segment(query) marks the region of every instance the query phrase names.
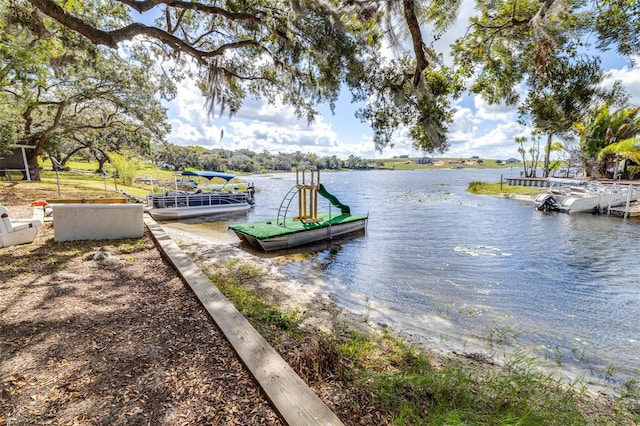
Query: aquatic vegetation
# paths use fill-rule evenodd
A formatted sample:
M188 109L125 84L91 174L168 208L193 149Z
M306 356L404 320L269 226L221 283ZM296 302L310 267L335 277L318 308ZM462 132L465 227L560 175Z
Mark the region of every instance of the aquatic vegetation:
M529 196L533 198L540 193L545 192L547 188L542 187L520 186L512 186L499 183L501 182L490 183L479 181L473 181L468 184L467 191L471 193L485 195L499 195L507 197L512 197L518 195Z
M420 203L431 204L435 204L447 202L452 202L451 193L450 191L435 190L431 190L419 191L410 190L405 192L402 196L403 199Z
M510 315L506 315L493 320L493 326L490 328L488 340L493 343L504 344L510 339L514 340L523 333L520 328L517 324L509 324L506 322L510 319Z
M453 249L454 251L464 253L474 257L482 255L487 256L511 256L511 253L503 252L500 248L484 245L479 245L475 247L471 247L455 246Z

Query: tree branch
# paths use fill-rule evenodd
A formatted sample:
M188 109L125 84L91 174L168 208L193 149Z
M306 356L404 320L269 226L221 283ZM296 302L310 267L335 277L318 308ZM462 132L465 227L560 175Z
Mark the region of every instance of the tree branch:
M245 40L223 45L212 51L202 54L202 57L213 57L222 55L226 51L232 49L236 49L249 46L254 46L256 47L260 45L256 40Z
M187 53L203 65L207 64L206 58L219 55L218 51L223 52L231 47L223 47L213 51L201 51L188 43L164 30L139 23L130 24L118 29L110 31L101 30L70 14L51 0L28 0L31 4L45 14L56 20L65 26L78 32L95 44L100 44L116 49L119 42L130 40L137 36L142 35L157 39L178 52ZM257 16L246 13L233 13L217 7L208 6L197 3L190 3L174 1L149 1L141 2L129 0L119 0L123 3L129 5L137 10L144 11L151 5L164 4L175 7L196 10L206 13L220 15L232 20L249 21L259 22L260 20ZM252 43L238 42L240 46Z
M127 5L141 13L145 12L160 4L166 5L168 7L185 10L192 10L212 15L218 15L234 21L246 21L260 23L260 17L250 13L230 12L219 7L207 5L197 2L193 2L169 0L148 0L144 1L130 0L116 0Z
M403 8L405 20L411 35L413 48L416 59L416 67L413 78L413 86L416 87L418 86L422 77L422 73L429 65L425 52L425 47L418 19L415 10L415 5L414 0L403 0Z

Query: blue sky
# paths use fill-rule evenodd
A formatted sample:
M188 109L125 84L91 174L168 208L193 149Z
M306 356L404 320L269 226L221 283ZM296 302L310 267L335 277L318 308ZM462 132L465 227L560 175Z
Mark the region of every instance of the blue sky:
M180 145L199 145L209 149L214 148L236 149L245 148L257 152L268 151L272 153L297 151L325 156L335 155L343 160L353 155L363 158L387 158L400 155L421 156L426 155L412 148L411 143L405 132L399 130L394 136L394 148L387 148L381 153L375 151L370 128L353 115L358 106L351 104L351 95L345 90L336 105L335 114L331 114L327 105L319 106L320 116L309 126L305 119L297 119L291 108L271 105L262 100L246 99L239 113L233 117L223 116L208 117L204 99L191 80L180 83L178 95L174 100L165 103L173 130L168 138L169 142ZM449 127L448 137L451 148L441 157L470 157L476 155L482 158L505 159L519 156L514 139L518 136L530 137L530 129L518 124L516 108L502 105L488 105L478 97L467 95L457 102L454 121ZM607 81L609 85L617 79L621 80L631 96L630 105L640 106L640 64L632 68L629 61L610 52L603 57L603 67L608 70ZM460 10L464 11L455 27L439 40L436 50L446 52L456 36L464 33L469 16L474 11L470 0L464 0ZM222 130L225 136L220 138Z

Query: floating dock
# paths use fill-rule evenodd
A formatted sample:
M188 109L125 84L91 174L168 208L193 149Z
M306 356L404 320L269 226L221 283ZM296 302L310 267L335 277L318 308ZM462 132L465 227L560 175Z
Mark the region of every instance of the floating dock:
M351 215L349 206L343 204L320 183L320 172L312 169L309 174L304 170L296 170L296 183L284 197L279 208L277 218L265 221L236 225L230 227L242 241L261 248L266 251L285 249L328 239L366 229L368 217ZM330 212L318 213L318 194L340 210L340 214ZM292 218L287 219L287 214L292 201L297 198L298 204L298 214Z
M278 223L276 219L237 225L229 227L243 241L253 246L258 246L266 251L270 251L289 248L335 237L363 230L366 228L368 217L346 214L337 214L332 215L327 212L317 214L317 220L309 222L289 219L282 223Z

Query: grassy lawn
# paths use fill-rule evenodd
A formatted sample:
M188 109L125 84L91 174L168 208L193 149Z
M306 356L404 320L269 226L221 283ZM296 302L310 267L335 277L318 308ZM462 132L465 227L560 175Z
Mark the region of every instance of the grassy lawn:
M453 158L433 158L434 163L428 165L416 163L416 159L410 158L394 158L381 160L385 164L380 168L394 170L417 170L440 169L463 168L483 169L492 168L501 168L508 169L515 166L512 164L506 164L503 162L498 163L499 160L485 159ZM522 167L517 164L516 167Z
M498 196L511 197L529 197L534 198L541 193L547 192L547 188L543 187L517 186L513 186L498 182L494 183L490 183L477 181L469 182L468 189L469 192L477 194Z
M67 170L56 173L52 169L50 161L41 162L40 181L0 181L0 200L5 203L19 204L29 204L33 201L43 199L47 200L84 198L122 198L124 193L137 197L143 198L152 191L151 183L135 182L131 185L125 185L121 179L115 180L112 175L113 170L107 165L108 177L96 172L98 163L75 160L67 162ZM143 163L136 174L136 178L151 178L158 182L172 182L175 178L172 170L164 170L153 165ZM154 192L160 191L157 185L153 185Z

